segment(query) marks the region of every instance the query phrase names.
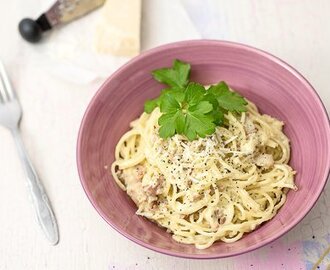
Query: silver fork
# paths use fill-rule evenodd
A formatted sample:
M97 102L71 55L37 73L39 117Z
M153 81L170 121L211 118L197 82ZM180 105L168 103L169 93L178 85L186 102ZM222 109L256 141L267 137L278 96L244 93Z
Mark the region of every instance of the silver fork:
M34 169L25 149L20 133L19 128L20 121L22 117L22 110L15 93L12 88L2 63L0 60L0 124L9 129L13 135L21 161L26 173L27 179L27 185L30 197L36 213L38 222L40 225L47 238L53 245L57 244L59 239L58 234L58 229L55 217L46 193Z

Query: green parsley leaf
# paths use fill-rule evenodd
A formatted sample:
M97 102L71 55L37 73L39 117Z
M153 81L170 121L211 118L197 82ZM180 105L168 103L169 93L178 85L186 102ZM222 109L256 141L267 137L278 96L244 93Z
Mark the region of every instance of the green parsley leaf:
M184 116L181 111L176 111L178 112L172 112L164 114L158 119L158 122L161 127L160 126L159 133L160 137L165 138L167 138L173 136L176 132L180 134L180 132L182 133L184 126L182 127L182 120L184 125L184 120L185 122Z
M167 93L168 94L169 94L175 98L178 102L182 102L184 99L185 94L184 93L184 89L175 87L171 88L164 89L162 90L160 95L158 98L151 100L147 100L144 105L144 111L149 114L157 107L160 107L161 101Z
M192 140L196 139L197 135L203 138L207 135L212 134L215 130L214 119L212 115L207 115L207 113L211 112L213 108L212 104L207 101L201 101L195 105L188 108L186 119L186 124L185 133L188 139Z
M213 110L213 104L203 99L205 97L206 93L204 86L196 83L190 83L184 91L176 89L176 90L167 89L162 92L160 103L160 109L164 114L160 117L158 122L160 126L159 133L161 138L167 138L172 136L176 133L186 135L189 140L193 140L197 138L197 136L202 137L213 133L215 129L215 124L213 123L215 119L212 114L208 114ZM184 97L182 97L182 92L184 93ZM172 93L176 93L173 96ZM216 99L214 98L216 103Z
M227 112L220 107L219 106L218 102L215 96L207 91L207 93L204 97L204 100L207 101L212 104L213 108L214 109L207 114L210 115L214 118L214 123L217 125L222 125L224 121L224 114Z
M219 106L226 110L234 112L244 112L247 110L246 107L247 103L245 99L240 95L237 93L230 90L228 86L225 82L221 82L216 85L211 86L208 91L209 93L214 95L217 99Z
M193 106L195 105L202 100L206 92L205 87L197 83L189 83L185 91L185 96L184 100L190 105L188 106Z
M192 106L191 105L188 109L189 112L192 112L204 114L209 113L211 110L212 112L213 107L211 103L207 101L202 101L196 105Z
M218 126L220 126L224 124L225 123L225 119L224 116L226 112L224 112L222 108L219 107L217 110L213 110L206 115L211 115L209 116L213 117L214 121L213 122Z
M153 78L160 82L168 85L172 87L184 87L187 85L190 72L190 64L183 62L179 60L174 60L172 68L163 68L152 71Z
M175 128L172 121L168 121L170 122L166 122L160 127L159 132L160 137L166 139L166 138L171 137L175 134Z
M182 111L178 111L176 114L175 122L174 123L176 131L179 134L183 134L185 127L186 117L183 113Z
M172 121L173 117L175 116L176 112L171 112L173 113L169 113L163 114L163 115L159 117L158 122L159 125L163 125L170 121Z
M225 82L221 82L216 85L211 86L207 91L203 85L193 82L188 82L190 70L190 65L179 60L174 60L172 68L166 68L155 70L152 74L157 81L167 84L169 88L163 89L159 97L155 99L146 101L144 107L145 112L150 113L158 106L162 114L158 120L160 137L165 139L177 134L185 135L189 140L193 140L199 137L204 137L215 132L215 127L226 124L225 114L229 111L236 115L247 110L246 106L247 102L242 96L235 92L231 91L229 87Z
M166 95L164 94L169 94L175 98L178 102L182 102L184 100L185 94L184 90L185 89L181 88L174 87L172 88L163 89L161 92L161 96Z
M173 96L169 94L164 94L166 95L163 95L160 101L160 111L164 113L170 113L175 112L180 109L180 105L178 102Z
M215 129L215 124L213 123L213 119L210 115L206 115L196 111L193 112L188 112L186 117L185 134L189 140L193 140L197 138L197 135L203 138L207 135L214 133Z
M148 100L144 103L144 111L149 114L158 106L159 106L159 99L157 98L158 99Z

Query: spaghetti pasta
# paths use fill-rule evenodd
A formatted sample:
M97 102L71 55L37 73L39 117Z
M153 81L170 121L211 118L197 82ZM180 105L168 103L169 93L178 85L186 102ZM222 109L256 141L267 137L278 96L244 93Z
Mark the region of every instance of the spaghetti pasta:
M119 187L126 191L138 207L137 214L146 217L168 230L176 241L187 244L194 244L196 248L203 249L210 247L214 242L220 240L228 243L237 241L246 233L255 229L264 222L274 217L279 209L285 202L288 189L298 189L294 183L294 171L288 164L290 153L289 140L282 131L283 123L278 120L267 115L261 115L254 103L248 102L247 111L237 115L230 112L225 116L226 127L217 127L216 132L209 136L192 141L188 141L184 136L177 134L166 140L159 137L158 132L158 118L162 115L158 107L150 114L143 113L138 120L131 122L131 130L124 134L117 144L115 152L115 160L111 167L112 175Z

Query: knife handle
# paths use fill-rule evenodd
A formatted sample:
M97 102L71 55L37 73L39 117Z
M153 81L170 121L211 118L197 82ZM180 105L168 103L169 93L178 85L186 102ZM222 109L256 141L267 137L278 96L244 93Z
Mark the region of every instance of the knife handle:
M29 42L34 43L38 42L41 38L42 37L42 33L51 29L52 28L45 14L43 14L36 20L35 20L28 18L22 19L19 24L19 31L21 35L25 40Z

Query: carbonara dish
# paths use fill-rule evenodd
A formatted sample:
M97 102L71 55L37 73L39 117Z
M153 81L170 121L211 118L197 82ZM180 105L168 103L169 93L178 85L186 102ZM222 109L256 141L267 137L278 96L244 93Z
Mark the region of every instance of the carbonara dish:
M194 244L196 248L203 249L209 247L216 241L220 240L227 243L237 241L246 233L255 229L264 222L274 217L279 209L285 202L288 189L297 189L294 183L294 171L288 164L290 153L289 140L282 131L283 122L264 114L260 114L254 103L248 102L247 111L237 115L230 112L225 115L226 127L218 126L213 134L191 141L179 134L167 139L161 138L158 133L159 126L158 121L161 114L159 108L155 108L150 114L144 113L136 120L131 123L131 130L124 134L116 146L115 155L115 160L111 167L112 174L119 187L127 192L138 207L137 214L145 217L165 228L171 233L176 241L187 244Z

